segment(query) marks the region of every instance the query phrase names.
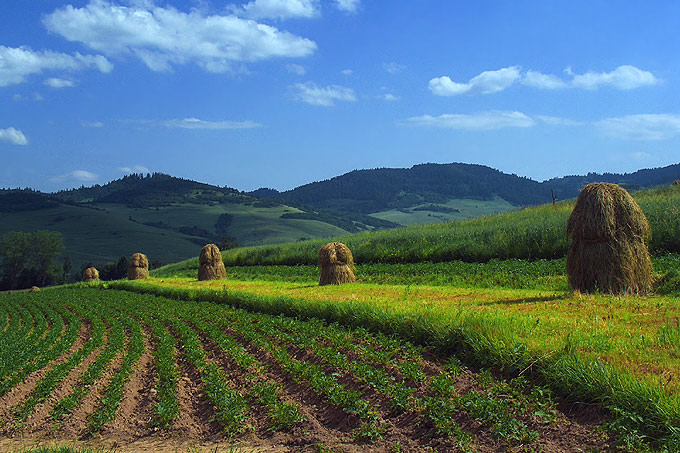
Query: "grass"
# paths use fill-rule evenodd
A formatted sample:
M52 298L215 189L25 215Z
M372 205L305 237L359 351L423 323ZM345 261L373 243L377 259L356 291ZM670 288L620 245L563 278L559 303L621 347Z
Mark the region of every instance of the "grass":
M455 260L470 262L483 262L493 259L552 259L565 257L568 246L566 223L573 206L573 201L566 201L551 205L546 205L463 221L426 225L341 236L333 238L349 246L357 263L392 263L443 262ZM653 254L680 253L680 186L668 186L661 188L637 192L633 194L650 221L652 232L651 250ZM237 248L223 253L224 265L286 265L317 264L319 248L329 240L312 240L279 245Z
M500 213L516 209L516 207L501 198L497 197L492 200L452 199L444 203L418 205L405 209L397 210L397 209L378 212L371 214L371 216L390 221L406 226L421 224L437 223L455 220L461 220Z

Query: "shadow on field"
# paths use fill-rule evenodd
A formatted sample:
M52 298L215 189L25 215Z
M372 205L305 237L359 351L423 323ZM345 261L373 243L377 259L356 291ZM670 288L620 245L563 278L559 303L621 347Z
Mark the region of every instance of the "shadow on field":
M484 304L488 306L493 305L514 305L518 304L531 303L550 302L560 300L564 300L570 297L570 294L565 294L561 295L556 295L545 297L540 297L526 298L506 300L495 301Z

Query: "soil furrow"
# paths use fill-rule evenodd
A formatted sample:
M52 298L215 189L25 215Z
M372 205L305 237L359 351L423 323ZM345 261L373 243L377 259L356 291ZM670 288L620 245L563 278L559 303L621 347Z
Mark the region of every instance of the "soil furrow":
M133 370L123 390L123 397L113 420L102 428L100 436L111 437L123 442L149 435L152 431L149 425L153 417L153 408L155 401L155 396L152 391L156 377L154 363L154 354L155 346L151 340L150 328L143 328L142 333L145 348L138 361L133 366Z

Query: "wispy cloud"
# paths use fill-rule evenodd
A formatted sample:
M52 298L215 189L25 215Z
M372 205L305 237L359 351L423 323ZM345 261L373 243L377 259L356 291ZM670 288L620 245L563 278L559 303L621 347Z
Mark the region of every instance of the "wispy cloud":
M467 94L487 94L500 92L519 82L523 85L539 89L548 90L571 88L594 90L604 86L609 86L622 90L628 90L657 84L661 81L651 73L629 65L622 65L610 72L594 72L590 71L583 74L575 74L569 66L564 73L572 79L566 80L552 74L547 74L533 70L529 70L522 73L520 66L514 66L492 71L485 71L466 82L455 82L448 75L430 79L429 88L433 94L441 96L453 96Z
M88 128L102 128L104 127L104 123L100 121L89 122L87 121L81 121L81 126Z
M28 76L54 70L67 71L79 71L89 69L95 69L105 73L112 72L113 66L104 56L82 55L78 52L73 55L48 50L34 51L28 47L24 46L17 48L12 48L0 45L0 87L23 83Z
M468 130L492 130L511 127L520 128L532 127L535 123L534 120L521 112L513 111L488 111L471 114L445 114L438 116L425 115L421 116L408 118L403 124L405 125L451 129Z
M453 96L465 94L486 94L495 93L503 90L510 86L518 80L520 76L520 70L519 66L514 66L492 71L485 71L469 80L467 83L458 83L453 81L447 76L438 77L430 80L429 87L433 94L441 96Z
M22 101L34 101L39 102L44 100L44 97L40 94L36 92L34 92L32 96L27 96L19 94L18 93L12 96L12 100L17 102Z
M235 14L256 20L261 19L286 19L298 17L305 18L312 18L319 14L319 0L254 0L242 6L232 6L230 8Z
M57 89L69 87L74 87L77 85L74 81L66 79L58 78L49 78L44 81L44 85Z
M297 64L287 64L286 66L286 70L290 73L298 75L304 75L306 72L305 67L301 65Z
M620 117L608 118L595 123L601 132L606 135L614 138L630 140L642 140L653 141L669 139L680 135L680 114L639 114Z
M226 130L239 129L250 129L263 127L263 125L249 120L243 121L231 121L227 120L219 121L208 121L195 118L185 118L183 119L153 120L128 120L122 121L123 123L134 124L151 127L160 127L186 129Z
M390 62L388 63L384 63L383 65L383 69L389 73L391 74L395 74L400 72L406 69L405 65L394 62Z
M341 75L342 74L346 76L350 76L354 74L354 71L350 69L345 69L341 71Z
M5 141L11 144L16 145L27 145L28 141L23 132L13 127L11 127L4 129L0 129L0 141Z
M49 181L56 182L65 182L69 181L86 182L94 182L99 179L99 175L85 170L74 170L74 171L64 174L52 177Z
M128 167L119 167L119 170L123 173L127 174L138 173L147 173L150 171L147 167L139 165L134 165L136 166Z
M559 117L542 115L536 115L535 118L549 125L568 126L582 126L588 123Z
M336 7L341 10L348 12L353 13L357 12L360 6L361 2L360 0L334 0Z
M293 92L293 97L298 100L312 105L323 106L331 106L335 105L335 101L346 101L353 102L357 100L354 92L351 88L335 85L324 87L319 87L312 82L294 84L291 88Z
M388 93L384 93L386 94L381 95L381 98L386 101L391 102L397 101L400 100L400 97L393 95L395 94Z
M170 71L174 65L194 63L208 72L221 73L231 71L233 63L252 62L277 57L303 57L312 54L318 46L313 41L276 28L232 15L206 15L196 8L187 14L169 6L165 8L155 5L151 2L132 2L131 6L118 5L105 0L96 0L81 8L67 5L44 17L43 21L47 29L71 41L79 42L108 56L130 56L140 59L153 71Z

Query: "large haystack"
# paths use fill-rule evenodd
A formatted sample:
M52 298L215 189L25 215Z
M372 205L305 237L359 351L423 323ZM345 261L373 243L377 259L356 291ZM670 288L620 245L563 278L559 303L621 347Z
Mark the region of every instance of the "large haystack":
M129 280L145 279L149 277L149 264L148 259L145 254L139 253L134 253L131 258L129 262L128 267L127 276Z
M349 248L344 244L337 242L332 242L322 247L319 252L319 263L321 267L320 286L334 284L350 283L356 281L354 273L354 262L352 254Z
M583 188L577 200L576 205L567 223L567 233L572 239L567 258L567 271L570 285L575 289L585 293L600 292L619 294L646 294L652 287L651 263L646 243L650 236L650 225L643 212L627 191L615 184L603 183L593 183Z
M99 280L99 274L98 270L94 267L90 267L86 269L85 269L82 276L82 280L85 282L89 282Z
M221 280L226 279L226 270L222 260L221 254L219 248L214 244L208 244L201 249L199 260L198 281L211 280Z

